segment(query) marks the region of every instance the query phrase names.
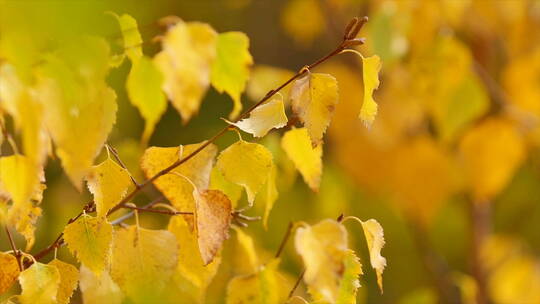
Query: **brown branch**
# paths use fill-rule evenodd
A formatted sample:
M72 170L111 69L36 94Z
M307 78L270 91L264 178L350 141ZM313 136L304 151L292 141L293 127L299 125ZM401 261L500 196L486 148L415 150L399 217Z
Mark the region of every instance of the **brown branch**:
M15 243L13 239L10 231L7 225L6 224L5 229L6 233L8 237L10 245L12 249L14 255L15 255L20 272L21 271L23 271L23 266L21 262L21 258L22 254L21 254L20 250L18 250Z
M277 251L275 255L275 258L278 258L281 254L284 249L287 242L290 237L294 225L293 222L289 222L289 224L286 231L284 236Z
M112 221L111 222L112 225L117 225L130 218L133 216L134 216L135 212L133 211L132 211ZM164 196L160 196L149 203L143 206L142 208L150 208L155 205L163 201L164 200Z
M349 24L345 33L345 37L339 45L331 52L309 65L304 67L297 73L278 87L268 92L260 101L253 105L247 110L232 122L236 122L248 116L251 112L273 96L289 84L320 64L337 55L350 46L362 44L363 40L355 39L357 38L350 39L350 32L353 31L357 33L360 29L364 22L359 23L359 19L355 17ZM152 183L160 177L170 172L179 166L188 161L218 139L231 128L227 125L195 150L185 157L176 161L169 166L163 169L150 178L144 181L127 195L106 214L108 216L123 207L143 189ZM61 233L55 242L40 252L35 256L36 260L42 257L52 250L62 242L62 235Z
M289 293L288 298L289 300L294 294L294 293L300 284L306 272L306 269L304 268L299 276L296 281L293 287Z
M153 209L150 207L139 207L128 205L127 204L123 206L123 208L135 210L139 212L155 213L169 215L191 215L195 214L193 212L189 212L175 211L169 210Z

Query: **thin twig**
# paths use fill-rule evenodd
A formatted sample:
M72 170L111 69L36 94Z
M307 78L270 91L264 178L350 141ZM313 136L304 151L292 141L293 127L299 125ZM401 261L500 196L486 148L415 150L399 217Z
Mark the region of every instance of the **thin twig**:
M277 251L275 255L275 258L278 258L281 254L288 240L289 239L294 225L293 222L289 222L289 224L286 231L284 236Z
M139 184L130 172L119 156L119 155L116 149L108 144L106 144L107 149L111 152L113 156L120 166L128 172L128 174L132 182L136 188L139 188L140 186Z
M152 183L160 177L170 172L179 166L188 161L218 139L230 129L229 125L227 125L213 136L188 155L176 161L169 166L163 169L150 178L141 183L140 186L135 188L127 195L107 213L107 217L121 208L143 189ZM236 122L248 116L254 110L281 90L286 86L312 69L331 58L339 54L346 48L351 45L351 40L344 39L334 50L311 64L303 68L297 73L278 87L268 92L260 101L253 105L247 110L232 122ZM51 246L41 251L40 253L40 257L52 250ZM356 41L355 44L360 44L364 41Z
M21 253L17 248L15 243L13 239L10 231L7 225L6 224L5 229L6 233L8 237L10 245L16 258L18 266L20 271L23 271L23 269L21 261Z
M133 211L132 211L112 221L111 222L112 225L117 225L130 218L133 216L134 216L135 212ZM164 200L164 196L161 196L155 199L151 202L143 206L142 208L150 208L155 205L163 201Z
M155 213L169 215L192 215L195 213L191 212L174 211L168 210L153 209L150 207L138 207L125 204L123 208L135 210L142 212Z
M293 287L289 293L288 298L289 300L294 294L294 293L300 284L306 272L306 271L305 267L297 279Z

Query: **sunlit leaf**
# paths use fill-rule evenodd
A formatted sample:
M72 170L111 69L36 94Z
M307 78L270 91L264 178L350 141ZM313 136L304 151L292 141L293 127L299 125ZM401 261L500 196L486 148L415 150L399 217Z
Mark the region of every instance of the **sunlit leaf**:
M308 131L312 145L316 146L321 144L323 136L331 120L336 106L338 102L338 85L336 79L329 74L313 73L308 72L306 76L295 81L291 90L290 98L292 102L292 107L293 111L304 125Z
M216 164L228 181L235 183L244 187L247 193L249 203L253 204L255 197L265 183L267 179L273 163L272 158L272 154L262 145L239 140L220 153Z
M60 283L58 288L58 292L56 298L57 303L65 304L69 303L72 295L78 285L79 277L79 272L77 268L70 264L61 261L57 259L55 259L47 264L54 266L58 269L60 276Z
M24 304L30 304L41 303L39 304L57 303L57 295L59 288L61 278L60 273L56 267L52 265L47 265L37 262L21 273L20 272L19 280L22 290L22 292L19 298L20 302Z
M374 219L371 219L366 221L362 222L362 226L367 243L370 255L370 259L371 265L376 271L377 277L377 282L382 293L383 287L382 278L382 274L386 265L386 260L381 254L381 250L385 243L383 229L381 225Z
M155 126L167 108L167 101L162 89L164 78L161 72L152 60L143 55L139 60L133 62L132 67L126 82L126 87L129 98L132 104L137 107L139 111L145 120L145 126L142 137L142 142L147 143L154 130Z
M164 289L166 284L172 276L177 265L178 251L178 246L175 236L171 232L164 230L150 230L133 226L127 228L116 230L115 233L111 265L111 276L128 298L129 297L134 303L147 303L153 299L159 298Z
M65 227L64 232L64 240L71 253L76 256L78 260L99 276L108 265L113 234L113 230L112 225L107 222L104 218L93 217L84 213L79 219Z
M95 202L98 217L106 215L108 211L118 203L126 194L131 182L129 173L110 158L107 158L105 161L98 165L92 167L90 172L86 178L89 190L94 196L94 204Z
M68 44L64 46L56 52L46 56L46 60L40 65L37 74L37 95L44 105L45 123L56 147L56 153L62 161L62 165L73 184L80 190L82 180L92 165L94 159L101 149L108 136L116 119L116 94L107 84L105 80L109 67L109 47L103 39L91 38L84 38L79 41Z
M212 170L210 180L210 184L209 189L219 190L227 196L231 202L232 208L235 209L239 200L240 200L242 193L242 187L234 183L228 181L223 175L216 165Z
M278 304L283 303L286 299L286 290L282 286L277 268L279 264L279 260L275 258L255 273L253 274L234 277L228 284L227 289L227 304Z
M381 67L381 62L378 56L375 55L368 58L362 57L363 67L363 74L364 94L362 106L360 112L360 118L364 123L368 128L373 122L377 113L378 106L373 97L373 92L378 88L379 84L379 74Z
M18 277L20 272L17 261L16 257L12 254L5 253L0 251L0 296L11 288L10 287L14 284Z
M247 81L249 77L249 67L253 64L253 60L249 50L249 39L243 32L226 32L218 35L217 40L216 60L213 62L211 70L211 82L214 88L219 92L225 92L233 99L234 105L233 109L229 116L230 119L234 119L240 112L242 108L241 99L241 95L245 89Z
M315 300L322 300L332 303L336 303L340 290L340 282L343 277L344 261L347 255L348 249L347 231L343 225L333 220L324 220L313 226L302 226L297 229L295 237L295 246L303 261L306 269L304 280L308 286L310 293L314 296Z
M322 146L320 145L314 148L313 147L310 140L307 129L303 128L297 129L293 128L285 133L281 141L281 146L303 177L305 181L313 191L318 191L320 183L322 171Z
M195 202L193 196L193 187L186 178L190 180L198 189L207 189L209 184L210 175L212 168L214 158L217 152L217 147L214 145L210 145L188 161L176 168L170 173L160 177L152 183L163 193L176 209L185 212L193 212L195 209ZM185 157L200 147L201 144L192 144L179 147L151 147L146 150L141 160L141 167L147 177L150 178L162 170L176 162L180 158ZM182 151L182 155L178 154Z
M112 280L108 272L103 272L99 276L83 265L81 265L80 272L80 284L79 284L81 291L84 304L98 304L105 303L118 304L122 303L124 296L117 284Z
M123 39L123 45L125 54L134 62L140 59L143 55L142 49L142 45L143 41L140 33L138 28L137 21L131 16L127 14L118 15L111 12L107 12L116 18L120 26L121 31Z
M174 106L178 111L182 117L183 122L186 123L198 112L201 102L210 84L210 78L211 66L216 56L217 33L207 24L196 22L185 23L181 21L169 29L162 41L163 50L155 56L154 61L164 75L165 81L163 85L163 89Z
M287 117L285 113L284 105L282 99L278 98L274 98L269 101L257 107L251 112L249 117L241 120L235 123L230 123L233 125L246 132L251 134L256 137L264 137L271 129L284 127L287 123Z

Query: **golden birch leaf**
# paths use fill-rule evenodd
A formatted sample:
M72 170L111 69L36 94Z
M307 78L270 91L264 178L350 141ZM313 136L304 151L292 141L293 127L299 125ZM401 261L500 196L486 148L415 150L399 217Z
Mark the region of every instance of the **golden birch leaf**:
M82 185L82 180L89 171L94 159L100 151L109 134L116 119L116 94L106 83L106 78L109 68L109 48L105 40L96 38L86 38L66 45L55 53L47 55L43 63L38 66L36 92L42 104L47 105L44 109L45 124L56 147L56 153L62 162L63 167L73 184L81 191Z
M228 283L226 304L280 304L285 302L287 298L286 288L283 288L280 275L277 269L279 263L279 259L273 259L254 274L244 275L235 277Z
M99 217L105 216L109 210L117 204L126 194L131 182L129 173L110 158L108 158L98 165L92 167L90 172L86 178L89 190L94 196L94 201L96 205L97 215Z
M238 248L238 252L235 252L235 256L239 256L240 268L239 270L237 266L235 270L238 273L243 273L250 274L256 272L260 264L257 255L252 237L247 234L241 229L238 227L232 226L236 233Z
M214 258L221 248L223 243L229 236L229 230L232 218L232 211L231 202L224 193L218 190L206 190L200 191L195 189L192 194L195 198L196 206L195 218L197 230L197 236L199 248L204 265L208 265Z
M338 87L337 80L332 76L328 74L314 73L308 73L304 77L295 81L291 89L290 97L292 104L292 109L306 128L310 137L311 142L314 147L321 144L323 136L331 120L336 106L338 102Z
M0 96L0 108L5 110L14 119L16 129L21 131L22 135L22 140L23 154L39 165L43 165L47 156L48 144L48 136L44 127L43 110L43 106L34 95L30 86L20 77L19 70L14 66L8 63L0 65ZM0 136L0 143L2 142L1 135Z
M154 130L155 126L166 110L167 106L167 101L165 96L161 89L164 81L164 77L154 62L146 56L142 56L140 59L133 63L126 82L126 87L127 93L132 104L137 107L140 113L145 120L145 125L142 137L142 142L147 143Z
M261 190L267 179L273 163L272 154L263 146L259 144L251 143L239 140L221 152L217 161L217 165L227 180L242 186L246 189L249 204L252 205L258 192Z
M362 273L362 266L358 258L352 250L347 250L344 260L344 269L342 278L340 282L339 290L337 299L336 304L355 304L357 291L360 286L359 277Z
M160 177L152 183L158 188L177 210L187 212L194 212L195 208L195 203L193 195L193 186L186 178L190 180L198 189L207 189L209 184L210 175L212 168L214 158L217 152L217 147L211 144L195 156L175 169L170 173ZM180 151L182 151L182 157L185 157L197 149L203 143L175 147L149 147L145 152L141 160L141 167L147 178L150 178L178 160Z
M260 202L265 207L263 218L263 225L266 230L268 227L268 221L270 213L279 195L277 190L276 183L276 177L277 171L276 167L273 163L267 179L266 183L261 190L259 195L257 197L256 202Z
M309 302L301 297L299 296L293 296L293 297L289 299L286 303L287 304L309 304Z
M313 226L302 226L297 229L295 237L295 246L304 263L306 271L304 276L304 280L308 286L310 293L314 296L315 300L320 300L335 303L339 295L340 283L343 277L344 261L348 250L347 231L343 225L334 220L326 219Z
M34 233L37 220L41 213L41 208L33 206L31 200L37 197L39 202L43 188L40 184L40 179L43 175L43 171L42 167L28 157L19 154L15 154L10 156L0 158L0 195L11 198L13 205L7 210L7 224L13 227L26 238L26 249L28 250L33 246L35 239Z
M70 252L77 257L78 260L92 271L99 276L108 265L113 232L112 225L103 218L93 217L84 213L79 219L65 227L64 232L64 240Z
M294 128L284 134L281 141L281 146L287 155L292 161L304 179L304 180L313 191L318 191L320 185L322 170L322 146L320 145L314 148L311 144L307 129L303 128L298 129Z
M216 60L213 62L211 70L211 83L216 90L221 93L225 92L233 99L234 105L233 109L228 118L233 120L242 111L241 95L244 91L249 77L250 67L253 63L252 57L249 51L249 39L243 32L226 32L218 35L217 40Z
M501 118L492 118L477 125L468 131L463 137L459 147L463 162L465 166L465 171L474 200L478 202L489 201L502 191L510 181L516 171L523 162L525 158L525 144L523 139L511 122L505 120Z
M127 297L136 303L148 303L155 301L156 297L161 297L166 284L171 278L176 268L178 260L178 244L174 235L170 232L166 230L150 230L133 226L116 230L112 255L111 270L111 276Z
M370 127L374 120L377 113L378 106L373 97L373 92L378 88L379 84L379 74L381 67L381 62L378 56L375 55L367 58L362 57L363 67L363 73L364 95L359 117L366 126Z
M198 294L198 298L202 299L210 282L216 274L221 261L219 255L215 257L211 263L205 266L199 250L197 235L196 231L192 230L183 217L175 217L171 218L167 229L174 234L177 240L178 244L180 244L178 254L178 264L176 268L176 272L185 279L189 281L195 288Z
M270 91L280 86L295 75L293 71L281 68L279 68L267 65L255 65L253 68L248 82L246 91L249 98L254 101L259 101ZM289 96L290 86L287 86L281 90L284 96Z
M219 190L225 194L229 199L231 201L232 209L235 209L239 200L240 200L242 193L242 187L234 183L229 182L222 174L217 166L214 166L211 173L209 189Z
M24 205L30 200L35 191L39 189L40 175L42 175L40 168L26 156L19 154L15 154L13 155L0 158L0 192L4 192L13 201L14 205Z
M154 61L164 75L163 89L174 106L180 114L184 123L187 123L198 111L202 100L210 84L210 76L211 66L216 56L217 33L207 24L196 22L191 22L187 23L180 21L176 25L169 29L162 41L162 46L163 50L154 57Z
M70 299L75 289L77 288L79 279L79 272L77 268L70 264L61 261L57 259L55 259L47 264L54 266L58 269L60 276L60 282L58 290L56 297L57 303L66 304L70 302Z
M383 289L382 274L386 265L386 260L381 254L381 250L385 243L383 228L375 219L371 219L366 221L362 222L362 226L367 243L370 255L370 262L373 269L375 269L377 277L377 282L382 293Z
M103 304L101 303L119 304L123 303L124 295L116 283L112 279L107 271L104 272L99 276L83 265L81 265L80 272L80 287L82 295L83 303L88 304Z
M142 48L143 40L139 31L137 21L131 16L127 14L118 15L112 12L107 12L116 18L120 26L122 34L124 51L131 61L134 62L140 59L143 55Z
M37 262L19 274L19 282L23 291L19 297L20 302L24 304L34 304L38 303L40 304L57 303L57 294L59 289L60 281L61 280L59 271L56 266L44 264Z
M10 287L14 284L17 279L19 275L19 269L18 265L17 260L14 255L2 252L0 252L0 296L11 288Z
M275 129L281 128L287 125L287 119L282 98L276 97L256 108L250 113L249 118L245 118L235 123L229 122L231 124L246 132L251 134L256 137L263 137L272 129L277 128Z
M26 245L25 249L28 251L33 247L35 240L35 236L36 224L38 219L42 213L42 208L33 206L31 202L27 201L26 203L19 205L14 205L8 210L7 215L7 222L9 226L13 226L19 233L23 235L26 241Z

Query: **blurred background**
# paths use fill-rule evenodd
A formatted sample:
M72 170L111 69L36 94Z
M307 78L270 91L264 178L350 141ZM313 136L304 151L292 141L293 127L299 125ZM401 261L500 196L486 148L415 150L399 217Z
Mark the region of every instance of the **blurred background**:
M280 172L278 189L280 193L265 231L261 222L252 223L245 231L253 236L261 257L273 257L290 221L304 220L310 223L344 214L377 219L385 229L386 245L382 252L389 262L384 274L384 295L379 293L361 228L349 223L350 240L359 253L364 270L358 297L358 303L477 303L540 304L540 0L432 0L428 1L336 0L285 0L25 1L0 1L0 37L12 35L19 44L0 45L2 49L15 53L24 53L28 44L36 45L46 50L80 35L99 35L109 38L113 51L121 47L116 20L103 12L128 13L137 20L144 40L144 53L154 55L160 47L151 39L162 32L155 22L162 17L174 14L187 21L208 22L219 32L238 30L248 34L255 63L247 92L243 97L244 108L255 102L284 78L332 50L342 39L344 27L353 16L369 16L369 21L360 33L367 43L357 49L365 55L379 54L383 63L380 88L374 93L380 112L369 130L357 119L362 96L362 63L352 54L341 54L316 70L335 75L339 82L340 100L325 142L322 184L319 193L312 193L297 174L280 149L278 134L271 134L261 141L273 150ZM179 115L170 105L151 138L149 145L170 146L200 142L210 137L225 124L219 117L226 117L233 106L229 98L210 89L197 116L188 125L182 125ZM48 162L46 170L47 187L42 205L44 212L38 223L35 252L51 243L67 222L91 198L87 191L79 194L64 174L58 160ZM138 142L144 124L137 110L128 101L124 87L129 63L111 71L108 81L118 95L117 121L108 141L116 149L133 174L142 180L138 165L142 150ZM221 267L208 292L207 303L223 303L224 289L229 279L241 266L233 233L232 241L227 242ZM302 268L301 261L290 242L284 254L282 267L293 283ZM142 226L149 228L166 228L167 218L160 215L143 215ZM231 132L217 142L221 149L237 139L236 133ZM142 204L157 194L150 190L136 199ZM0 234L0 251L10 250L4 234ZM57 252L60 257L75 262L64 247ZM262 214L262 207L250 214ZM82 302L78 293L73 302ZM297 294L306 293L301 286Z

